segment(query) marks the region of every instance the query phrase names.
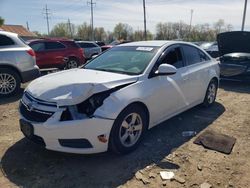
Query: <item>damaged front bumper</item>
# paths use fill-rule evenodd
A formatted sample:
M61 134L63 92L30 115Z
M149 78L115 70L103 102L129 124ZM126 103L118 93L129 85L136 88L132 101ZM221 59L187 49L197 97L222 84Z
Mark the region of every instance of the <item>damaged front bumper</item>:
M21 116L20 126L22 131L26 137L34 141L33 138L40 138L44 144L46 149L63 152L87 154L105 152L108 148L108 142L110 133L114 120L93 117L80 120L65 121L61 122L60 121L51 123L50 125L49 121L44 123L31 122ZM32 131L28 133L24 132L30 129L21 128L24 121L30 126Z
M21 100L20 105L20 126L21 130L26 137L31 140L42 145L47 149L57 151L72 153L79 153L83 154L98 153L107 151L108 147L108 142L110 133L114 120L106 118L94 116L89 117L83 114L79 117L80 114L74 114L78 116L74 116L69 119L64 120L62 119L63 115L69 107L61 108L57 107L55 104L37 100L31 96L25 94ZM69 113L73 113L71 109Z

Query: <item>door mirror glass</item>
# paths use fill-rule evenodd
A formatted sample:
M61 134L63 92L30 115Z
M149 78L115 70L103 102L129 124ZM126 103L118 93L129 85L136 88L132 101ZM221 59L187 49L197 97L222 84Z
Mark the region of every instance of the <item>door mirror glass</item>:
M176 73L177 71L176 67L173 66L168 64L161 64L158 69L155 73L157 75L172 75Z

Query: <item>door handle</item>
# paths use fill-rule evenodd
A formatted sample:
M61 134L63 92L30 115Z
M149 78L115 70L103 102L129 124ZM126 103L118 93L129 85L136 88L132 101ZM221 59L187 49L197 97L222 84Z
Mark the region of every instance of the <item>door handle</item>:
M188 76L184 76L183 79L185 81L189 80Z

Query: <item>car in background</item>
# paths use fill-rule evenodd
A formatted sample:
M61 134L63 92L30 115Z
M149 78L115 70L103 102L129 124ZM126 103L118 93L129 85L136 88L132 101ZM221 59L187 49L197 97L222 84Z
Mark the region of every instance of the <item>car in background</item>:
M35 53L17 34L9 32L0 31L0 97L8 97L14 95L18 93L20 89L21 83L24 83L34 79L40 76L40 72L38 67L36 64Z
M84 52L86 59L91 59L92 57L93 56L98 55L102 52L101 47L96 44L96 43L88 41L76 41L76 42L84 51Z
M219 82L219 66L217 61L213 59L203 50L193 44L177 41L146 41L123 44L116 46L96 57L83 67L44 76L34 81L27 87L20 104L20 126L23 133L27 138L42 145L48 149L65 152L86 154L104 152L109 149L115 152L123 154L130 152L137 148L145 135L147 130L176 115L199 104L209 107L214 103Z
M94 41L97 45L101 47L101 46L105 46L106 45L105 42L101 41Z
M250 32L244 31L232 31L234 32L229 32L221 33L217 35L217 38L219 49L220 58L221 78L226 79L244 81L250 81Z
M76 68L81 65L82 65L86 62L84 54L83 49L78 46L75 42L76 41L65 39L36 39L38 40L34 40L28 41L29 46L35 51L36 55L36 62L39 68L41 69L48 68L52 68L67 69Z
M200 44L198 45L203 49L214 58L215 58L219 57L219 53L218 46L217 42L203 42Z
M116 40L107 45L101 46L102 52L103 52L117 45L123 44L131 42L132 41L120 40Z

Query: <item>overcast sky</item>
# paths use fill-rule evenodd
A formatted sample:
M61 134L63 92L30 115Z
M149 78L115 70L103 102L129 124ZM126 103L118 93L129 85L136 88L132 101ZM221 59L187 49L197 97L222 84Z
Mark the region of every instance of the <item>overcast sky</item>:
M224 19L226 23L232 24L235 30L239 30L241 27L244 3L244 0L146 0L147 22L148 28L151 32L155 33L155 25L159 22L178 22L181 20L187 23L190 23L190 13L192 8L194 10L193 17L193 25L197 24L208 23L211 25L219 19ZM46 33L47 28L43 13L46 3L50 11L50 21L51 28L57 23L62 22L66 22L69 18L73 24L80 24L84 22L90 23L90 7L87 3L88 0L0 0L0 14L5 20L5 24L17 24L26 25L27 20L29 24L30 30ZM114 27L118 22L127 23L132 26L134 30L143 29L143 13L142 0L93 0L96 4L94 7L94 26L103 27L107 30L112 31ZM250 2L249 2L246 19L246 30L250 30Z

